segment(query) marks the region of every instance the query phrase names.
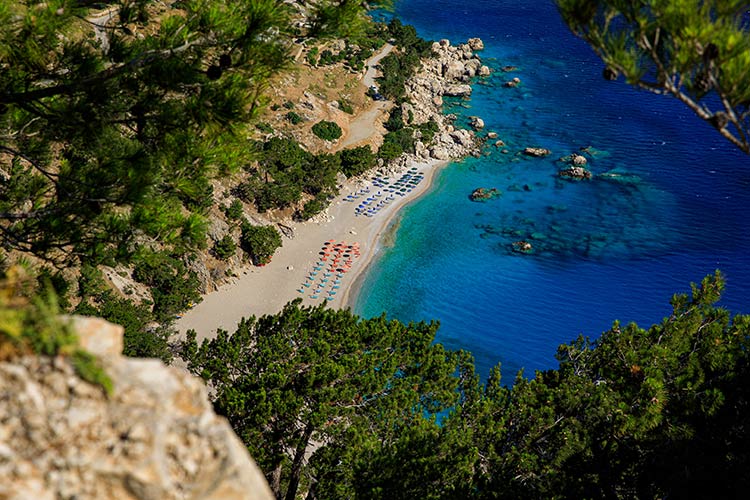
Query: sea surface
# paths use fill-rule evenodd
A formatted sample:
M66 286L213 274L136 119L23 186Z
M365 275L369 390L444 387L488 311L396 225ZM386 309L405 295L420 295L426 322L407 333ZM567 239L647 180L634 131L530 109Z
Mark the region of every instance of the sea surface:
M495 71L490 78L476 83L471 100L452 102L445 111L459 114L461 124L475 114L508 145L506 155L490 141L483 156L452 164L440 172L430 193L405 209L395 226L391 244L384 245L367 273L354 311L366 317L386 314L404 321L438 319L441 324L437 340L450 348L471 350L483 379L491 367L501 362L506 384L521 367L529 377L537 370L557 367L556 348L582 334L596 339L615 319L647 327L670 314L669 300L675 292L689 292L691 284L720 268L728 283L721 304L734 312L750 313L750 159L674 99L636 90L621 81L609 82L602 77L603 64L585 43L570 34L551 0L405 0L396 3L396 14L428 40L447 38L457 44L477 35L486 43L481 59ZM559 180L557 158L589 147L589 168L596 174L617 174L580 183ZM477 187L499 188L501 197L478 204L467 197ZM527 146L541 146L554 151L547 159L531 159L515 154ZM513 253L511 243L522 239L531 242L535 250L529 255ZM516 76L523 82L518 88L503 88L503 83ZM509 64L518 70L507 74L499 69Z

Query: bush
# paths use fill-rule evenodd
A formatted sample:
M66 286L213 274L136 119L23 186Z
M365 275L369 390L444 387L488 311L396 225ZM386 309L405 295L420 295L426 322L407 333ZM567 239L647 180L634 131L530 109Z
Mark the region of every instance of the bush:
M348 101L344 99L340 99L338 102L340 110L348 114L353 114L354 110L352 106Z
M422 135L422 141L425 145L431 143L434 136L437 132L439 128L437 122L434 121L434 119L430 119L429 121L423 124L419 125L419 129Z
M415 141L413 137L414 130L411 128L403 128L399 130L387 133L383 144L378 152L378 156L386 161L393 160L405 152L412 153L415 151L414 147Z
M220 240L215 243L213 248L213 252L216 257L221 260L226 260L233 256L236 252L236 245L234 241L231 236L227 234Z
M296 125L302 122L303 120L301 116L295 112L293 111L288 111L290 112L286 113L285 118L294 125Z
M312 66L316 66L318 61L318 53L319 51L317 47L312 47L309 51L306 57L307 62Z
M315 124L312 128L312 132L318 137L324 140L329 141L333 141L337 140L341 137L342 133L341 129L336 123L328 121L322 121Z
M294 102L290 101L286 101L285 103L284 101L283 107L289 110L291 110L295 108L295 106Z
M317 197L312 199L305 203L304 207L300 215L303 220L307 220L317 214L321 212L327 207L328 203L327 197Z
M267 264L270 260L277 248L282 246L281 236L278 231L272 226L253 226L249 223L244 223L242 227L242 233L240 241L241 246L249 255L254 265L259 266Z
M244 210L242 202L238 199L234 199L230 205L225 209L225 213L226 217L230 220L240 220L244 214Z
M263 133L270 134L274 132L274 130L268 123L262 122L260 122L256 124L256 128Z
M188 270L182 261L167 254L147 251L138 256L133 271L133 277L136 281L148 285L151 289L151 293L154 301L153 314L158 321L163 321L186 309L193 303L200 301L201 297L198 291L199 282L195 273Z
M112 291L108 290L93 299L93 305L87 300L83 300L75 310L76 314L96 316L124 327L123 344L123 354L131 357L158 358L167 363L171 362L173 356L169 346L168 339L171 333L169 328L163 327L152 329L149 324L155 320L152 313L146 306L137 304L128 299L116 296Z

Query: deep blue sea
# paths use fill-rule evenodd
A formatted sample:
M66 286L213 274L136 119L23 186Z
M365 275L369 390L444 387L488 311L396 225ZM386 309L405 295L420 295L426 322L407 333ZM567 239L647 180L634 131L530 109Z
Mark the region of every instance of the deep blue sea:
M479 117L507 143L510 154L488 145L485 156L449 165L436 180L433 191L402 211L392 246L383 247L365 279L355 312L368 317L383 313L404 321L438 319L441 323L437 341L473 352L482 378L496 363L502 363L505 383L510 383L520 367L530 377L535 370L556 367L555 348L581 334L595 338L617 319L647 327L669 314L671 296L720 268L728 283L722 304L735 312L750 313L750 159L674 99L635 90L623 82L607 82L601 77L603 65L588 47L568 31L551 0L406 0L396 3L396 14L427 39L449 38L454 44L478 35L486 45L480 57L495 71L489 79L476 85L470 101L454 101L445 111ZM588 166L595 174L618 173L618 181L597 179L578 183L557 180L555 159L589 146L594 155ZM479 186L499 188L504 195L484 203L470 202L468 195ZM547 159L528 159L514 154L527 146L541 146L554 151ZM523 239L532 242L536 251L529 256L511 252L511 242ZM523 82L518 88L504 88L501 84L517 75ZM499 71L505 64L519 67L513 74Z

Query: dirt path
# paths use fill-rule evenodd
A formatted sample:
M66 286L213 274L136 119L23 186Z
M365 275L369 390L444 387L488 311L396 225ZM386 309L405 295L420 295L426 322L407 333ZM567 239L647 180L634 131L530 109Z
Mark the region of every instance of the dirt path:
M359 114L349 125L349 131L341 146L347 147L368 141L374 135L382 136L386 133L380 121L381 114L393 104L389 101L373 101L369 109ZM376 67L382 58L389 54L394 47L390 44L386 44L381 50L366 62L367 69L361 83L367 88L375 84L375 79L378 75L378 71Z

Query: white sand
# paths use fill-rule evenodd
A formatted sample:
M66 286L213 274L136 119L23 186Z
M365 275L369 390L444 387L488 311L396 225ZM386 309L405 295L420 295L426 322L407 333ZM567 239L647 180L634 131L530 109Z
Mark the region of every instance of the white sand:
M213 337L217 328L221 328L232 332L242 317L257 316L279 312L286 303L298 297L303 298L303 304L319 304L325 301L329 307L339 308L346 307L350 288L360 274L364 271L376 252L379 239L399 210L429 189L435 174L446 162L437 160L426 164L414 164L425 177L407 196L399 196L373 217L355 216L355 209L361 200L354 202L342 201L347 195L356 191L364 185L348 181L328 210L330 220L323 222L293 223L295 236L291 239L282 236L283 245L275 254L271 263L263 267L251 267L243 271L237 280L204 297L203 301L187 312L176 323L176 327L181 334L189 329L196 329L198 339ZM328 302L326 293L321 293L318 299L310 299L311 289L306 289L304 294L298 292L306 277L320 257L319 253L325 242L332 239L349 243L359 242L362 257L355 259L350 271L344 274L334 299ZM371 185L371 193L383 190ZM392 182L398 176L390 176ZM332 289L328 285L326 292Z

